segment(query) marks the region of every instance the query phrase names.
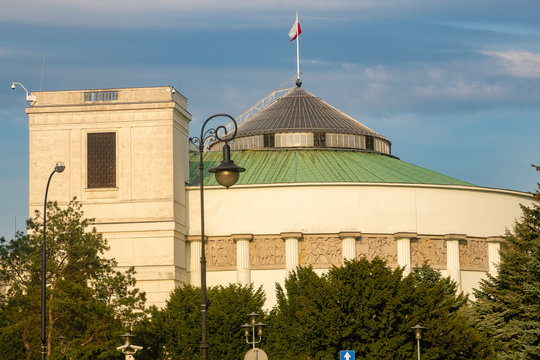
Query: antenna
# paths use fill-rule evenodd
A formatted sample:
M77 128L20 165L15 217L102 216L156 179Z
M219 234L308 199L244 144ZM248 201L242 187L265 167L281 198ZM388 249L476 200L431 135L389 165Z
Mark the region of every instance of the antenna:
M40 91L42 91L42 87L44 75L45 63L45 56L43 56L42 69L41 74L40 87Z

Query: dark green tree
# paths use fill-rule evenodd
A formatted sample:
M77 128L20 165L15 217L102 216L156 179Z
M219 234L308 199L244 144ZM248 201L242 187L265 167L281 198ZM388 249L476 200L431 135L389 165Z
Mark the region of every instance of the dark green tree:
M477 299L472 310L475 323L480 329L484 330L494 339L499 359L526 360L540 359L540 206L536 203L529 207L522 206L523 213L521 219L515 224L512 232L507 232L501 245L500 254L501 260L496 278L491 276L482 282L479 290L475 294ZM540 196L540 190L535 196Z
M133 268L123 273L114 270L116 262L103 256L108 247L105 239L95 229L89 230L92 220L83 218L82 206L74 199L63 210L55 203L47 203L47 293L46 322L48 354L53 359L107 359L117 358L119 354L114 348L119 345L118 335L130 328L143 313L144 305L144 295L134 288L135 282ZM0 283L4 290L0 298L0 358L4 360L35 359L40 358L41 301L41 251L43 226L39 211L34 218L28 221L28 235L18 234L11 242L0 238Z
M187 285L174 290L164 309L153 308L151 317L142 322L135 330L137 337L137 343L145 347L145 350L137 354L137 360L200 359L201 323L200 307L201 295L200 289ZM247 314L254 312L261 314L259 320L264 321L264 314L262 309L265 299L262 289L254 290L253 286L243 286L236 284L231 284L226 287L212 287L208 289L208 297L211 301L208 311L208 324L209 358L216 359L242 359L243 355L249 348L241 331L240 326L248 321Z
M286 279L284 287L277 286L277 305L270 314L268 331L269 357L284 359L337 359L341 350L355 350L359 359L415 359L415 341L411 327L418 323L426 327L422 344L422 358L426 360L445 359L490 359L492 355L489 341L471 327L459 311L468 301L463 295L455 295L456 286L448 278L438 278L433 270L422 269L403 278L402 269L389 269L383 260L376 259L372 262L362 259L348 262L342 267L334 267L327 274L319 276L310 268L299 268Z

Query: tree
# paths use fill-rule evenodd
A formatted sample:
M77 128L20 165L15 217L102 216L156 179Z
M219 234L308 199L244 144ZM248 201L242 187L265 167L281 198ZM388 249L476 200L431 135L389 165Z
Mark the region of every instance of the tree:
M501 245L500 254L501 261L499 267L497 277L490 276L480 284L480 288L475 294L477 299L474 308L474 321L479 328L484 330L493 338L498 349L498 357L505 360L540 359L540 206L536 203L529 207L522 206L523 213L520 220L514 224L513 232L507 232ZM540 190L535 195L540 197Z
M412 359L415 353L415 341L411 327L418 323L426 327L422 343L422 358L427 360L442 359L489 359L492 355L488 339L473 329L459 311L467 302L466 296L455 294L456 286L447 278L437 280L433 270L421 270L404 277L401 269L391 269L380 259L372 260L362 259L348 262L342 267L333 267L327 274L319 276L310 268L300 267L287 278L284 287L277 286L277 304L270 314L268 335L269 357L284 359L337 359L340 350L355 350L359 359Z
M46 309L47 353L56 359L105 359L117 357L118 336L140 316L144 307L144 294L134 288L135 282L133 268L123 273L114 270L116 261L102 257L108 248L105 239L95 229L87 230L93 220L84 218L81 206L74 198L64 210L50 201L47 205L47 305ZM41 250L43 225L37 210L34 218L28 221L28 235L18 233L13 241L0 240L0 283L5 289L0 298L0 359L38 359L40 354L41 274Z
M187 285L174 290L164 309L153 308L152 315L135 329L138 343L145 347L145 351L137 353L137 360L200 359L201 323L200 307L201 295L200 289ZM262 309L265 299L263 289L254 290L253 286L243 286L236 284L231 284L226 287L212 287L208 289L208 297L211 301L208 311L208 324L209 358L222 359L237 359L249 349L239 326L247 322L247 314L254 312L264 314Z

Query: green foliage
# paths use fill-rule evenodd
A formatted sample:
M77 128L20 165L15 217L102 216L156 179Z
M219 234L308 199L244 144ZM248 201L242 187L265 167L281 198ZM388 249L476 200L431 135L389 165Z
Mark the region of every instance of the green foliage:
M200 289L187 285L174 290L165 308L161 309L153 308L151 317L142 322L135 330L138 344L144 346L145 350L137 354L137 360L194 359L200 359L201 325L201 314L200 310L201 294ZM258 320L264 321L262 306L265 300L264 292L260 289L254 290L253 286L243 286L236 284L231 284L226 287L213 287L208 289L208 297L211 301L208 311L208 326L209 358L216 359L240 359L249 348L239 326L247 322L247 314L254 312L261 314Z
M46 323L48 354L55 359L116 359L119 353L115 349L119 342L118 336L133 324L142 314L144 307L144 295L134 288L135 282L133 268L124 273L115 271L116 261L103 258L103 253L108 249L105 239L94 230L88 231L92 220L83 218L81 206L74 198L65 209L60 209L56 203L47 203L47 236L46 240L47 258L47 294ZM13 241L0 240L0 283L5 290L0 297L0 358L5 360L14 359L36 359L40 358L41 300L41 251L43 227L38 211L33 219L28 221L28 235L18 234Z
M474 309L474 319L477 326L485 331L493 338L498 349L498 357L505 360L540 359L540 208L539 204L533 204L531 208L522 206L523 213L521 219L514 226L513 232L507 232L504 242L501 246L500 254L501 260L497 277L489 276L487 280L483 281L480 288L476 293L477 300Z
M438 278L432 269L420 270L404 278L401 269L391 270L382 260L376 259L372 262L363 259L348 262L342 267L334 267L325 275L319 276L310 268L299 268L286 279L284 288L277 285L278 304L270 314L267 345L270 358L327 360L339 358L339 350L355 350L358 359L414 359L416 349L414 335L410 328L418 323L426 327L422 344L422 359L428 360L443 359L489 359L491 355L489 341L470 327L467 321L458 312L467 302L466 296L455 296L455 285L448 279Z
M417 285L424 281L430 286L434 286L438 284L442 280L442 276L440 272L431 268L426 262L422 266L418 267L414 267L411 272L414 278Z

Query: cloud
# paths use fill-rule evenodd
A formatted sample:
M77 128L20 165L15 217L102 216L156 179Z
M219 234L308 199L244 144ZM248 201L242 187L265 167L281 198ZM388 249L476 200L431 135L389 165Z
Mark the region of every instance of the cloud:
M36 54L31 50L15 48L12 48L0 47L0 58L17 58L21 57L32 56Z
M518 35L531 35L536 36L540 35L540 29L536 23L525 25L518 22L509 22L505 23L497 22L467 22L445 21L436 21L435 23L456 28L482 31Z
M327 61L325 61L317 59L302 59L301 57L300 62L300 63L305 65L320 66L324 66L329 65L331 64Z
M480 111L486 109L517 107L537 107L540 94L538 80L534 78L515 78L502 74L497 74L497 67L490 59L482 58L459 60L437 63L381 64L370 66L362 64L341 64L341 71L330 70L318 73L314 78L304 81L306 87L315 85L314 93L332 104L345 104L342 110L352 116L351 111L358 111L385 116L394 112L429 113L459 113L469 111ZM339 84L339 86L333 86L328 84ZM327 92L327 88L333 89Z
M540 54L536 54L523 50L519 51L483 51L482 54L496 58L501 64L507 74L514 76L526 78L540 78Z
M372 19L376 17L402 16L406 14L420 14L426 12L436 12L446 8L453 8L466 0L440 0L435 7L430 0L383 0L298 0L294 2L287 0L264 1L260 0L165 0L100 0L84 1L62 0L16 0L18 1L3 1L0 22L9 23L66 25L72 26L109 27L131 26L136 27L152 26L157 27L182 27L187 26L199 28L212 26L212 18L217 16L221 22L229 22L233 25L244 26L236 20L241 19L259 27L263 24L276 26L276 21L269 19L276 14L290 13L290 20L294 19L294 11L299 10L301 16L311 16L319 19L331 13L341 13L341 20L355 18ZM207 15L206 21L194 20L192 14Z

